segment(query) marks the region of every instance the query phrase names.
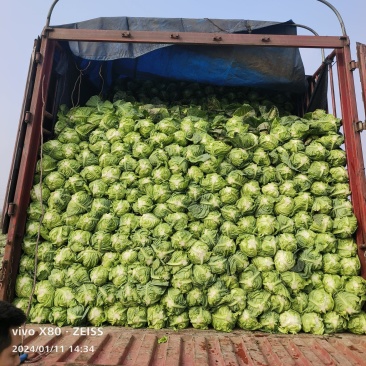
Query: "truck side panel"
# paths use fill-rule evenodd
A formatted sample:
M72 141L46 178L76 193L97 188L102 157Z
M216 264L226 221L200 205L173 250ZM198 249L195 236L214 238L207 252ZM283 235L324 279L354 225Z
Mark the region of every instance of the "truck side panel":
M58 328L32 325L28 330L34 330L35 334L26 338L25 347L31 347L35 348L43 345L48 357L37 356L31 357L39 366L58 365L86 365L163 366L189 366L231 365L250 366L268 365L273 366L311 366L331 365L354 366L366 365L363 356L366 351L366 342L364 337L355 335L343 335L335 337L327 336L311 336L306 334L296 335L274 335L257 332L253 333L238 330L228 334L220 332L189 329L177 331L169 330L134 329L117 327L101 327L101 335L85 335L90 328L72 328L68 327ZM53 329L61 329L61 336L40 335L40 329L46 329L46 333L51 334Z

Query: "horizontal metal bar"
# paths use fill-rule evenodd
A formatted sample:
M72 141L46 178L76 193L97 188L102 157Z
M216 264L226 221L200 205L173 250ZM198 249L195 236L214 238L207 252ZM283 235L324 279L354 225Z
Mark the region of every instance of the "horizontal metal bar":
M214 45L235 45L256 46L279 47L318 48L342 48L350 43L348 37L326 36L308 36L260 34L238 34L216 33L183 32L179 33L175 32L128 31L126 38L126 31L120 30L101 30L79 29L45 28L45 36L53 40L63 40L93 42L149 43L167 44Z

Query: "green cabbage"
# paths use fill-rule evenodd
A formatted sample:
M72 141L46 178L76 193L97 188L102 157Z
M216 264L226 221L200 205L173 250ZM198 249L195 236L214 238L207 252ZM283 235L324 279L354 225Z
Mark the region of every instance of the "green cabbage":
M302 117L292 115L294 108L284 93L273 95L253 90L173 81L121 80L115 85L114 94L105 93L110 99L93 96L84 105L71 108L61 106L56 118L53 138L42 144L42 155L36 164L21 247L22 251L15 287L16 303L25 310L34 287L29 320L61 326L101 326L109 324L121 326L183 329L189 327L229 332L236 327L269 332L322 334L347 331L364 334L365 281L360 277L361 263L355 238L358 223L353 209L343 135L339 132L341 121L322 110L307 113Z
M310 333L314 334L321 335L324 333L325 329L322 317L318 314L314 312L310 312L308 313L304 313L301 317L302 324L302 328L306 333Z
M296 311L291 309L280 314L279 319L279 326L278 328L279 332L287 334L289 333L291 334L295 334L299 332L302 328L302 323L300 314Z

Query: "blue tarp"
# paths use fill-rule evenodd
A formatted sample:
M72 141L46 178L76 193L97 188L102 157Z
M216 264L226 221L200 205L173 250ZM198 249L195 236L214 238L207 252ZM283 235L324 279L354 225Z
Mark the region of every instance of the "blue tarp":
M84 70L83 74L87 76L93 85L97 87L103 82L107 89L117 78L145 78L161 77L176 80L193 81L217 85L238 86L251 86L302 93L306 90L306 81L304 69L299 50L294 48L257 47L241 46L202 46L157 44L79 42L69 42L68 45L77 62L78 68ZM138 30L154 31L232 33L243 34L247 33L276 34L296 34L296 28L291 21L283 23L262 21L210 19L150 18L109 17L94 19L82 22L63 25L58 27L81 29Z

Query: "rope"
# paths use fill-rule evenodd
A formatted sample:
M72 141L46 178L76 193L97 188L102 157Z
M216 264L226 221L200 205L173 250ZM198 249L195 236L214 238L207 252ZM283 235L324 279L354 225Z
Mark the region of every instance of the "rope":
M74 100L74 94L78 83L78 93L77 102L76 106L78 106L80 101L81 87L81 82L83 74L83 72L87 70L89 67L91 63L91 61L89 61L88 65L83 69L79 69L77 65L76 66L77 70L79 71L79 75L75 82L74 87L71 94L71 102L73 107L75 107Z
M102 75L102 68L103 64L101 64L99 71L99 75L102 81L101 92L100 90L99 97L102 97L104 88L104 79Z
M204 18L211 23L213 25L220 30L225 33L229 33L228 31L222 28L216 24L210 19L208 18Z

